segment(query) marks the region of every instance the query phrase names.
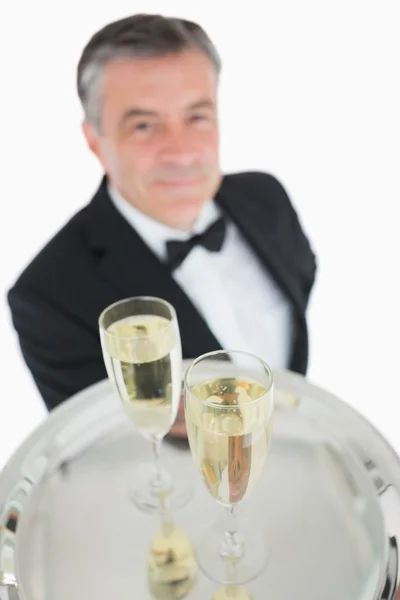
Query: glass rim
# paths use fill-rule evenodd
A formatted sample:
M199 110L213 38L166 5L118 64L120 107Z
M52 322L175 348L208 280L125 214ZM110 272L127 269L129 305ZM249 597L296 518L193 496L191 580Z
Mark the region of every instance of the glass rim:
M146 339L150 339L161 334L167 332L174 323L177 322L177 316L176 311L172 304L162 298L150 296L134 296L122 299L115 302L103 309L98 318L99 329L104 334L112 338L123 340L138 340L143 338L139 336L125 336L117 335L108 331L104 326L103 321L106 314L109 311L120 305L136 300L157 302L162 304L170 310L171 314L171 318L167 326L163 329L146 336ZM152 316L150 312L148 316Z
M188 384L188 379L192 370L201 362L206 359L214 357L218 355L225 355L234 354L243 355L255 359L258 363L262 365L269 377L269 383L262 395L246 403L247 406L257 403L271 391L274 381L272 370L264 360L255 354L246 351L236 350L217 350L215 351L209 352L199 356L188 366L185 372L183 380L185 389L190 390L191 394L197 398L202 404L211 408L221 408L221 404L205 401L192 392L192 386ZM228 408L237 409L236 405L229 406L225 405L224 406L225 411Z

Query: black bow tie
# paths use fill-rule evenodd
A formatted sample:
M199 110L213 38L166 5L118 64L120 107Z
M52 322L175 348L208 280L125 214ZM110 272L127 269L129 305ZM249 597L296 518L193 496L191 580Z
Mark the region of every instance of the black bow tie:
M204 232L201 234L197 234L185 241L167 241L166 246L168 258L167 259L168 266L173 270L179 267L188 255L193 247L197 245L201 245L210 251L217 252L221 249L224 241L226 227L224 219L221 217Z

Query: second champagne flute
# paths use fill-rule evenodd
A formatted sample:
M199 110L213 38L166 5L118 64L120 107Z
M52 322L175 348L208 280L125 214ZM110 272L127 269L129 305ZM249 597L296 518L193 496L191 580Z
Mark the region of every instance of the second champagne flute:
M163 466L160 455L163 438L169 431L176 418L180 400L182 381L182 356L180 335L176 313L172 305L162 299L150 297L133 297L116 302L104 310L99 318L100 337L104 359L108 376L116 389L125 411L141 435L151 442L153 450L153 461L138 461L132 473L131 497L139 508L147 512L160 512L163 503L159 500L168 496L168 503L171 508L182 506L190 497L190 487L182 480L180 485Z
M198 357L187 370L185 377L185 411L189 441L193 459L210 494L225 510L225 523L213 525L207 532L197 548L197 558L199 566L213 580L230 586L229 592L258 576L266 566L267 554L262 531L256 524L256 531L252 532L248 526L242 530L237 525L236 508L255 486L263 470L268 454L272 430L273 401L273 379L271 370L263 360L246 352L221 350Z

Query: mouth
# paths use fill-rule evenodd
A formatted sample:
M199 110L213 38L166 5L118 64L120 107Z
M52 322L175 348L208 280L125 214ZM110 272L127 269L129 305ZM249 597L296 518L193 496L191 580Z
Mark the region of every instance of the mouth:
M160 180L156 182L156 185L166 188L172 188L191 187L199 185L204 181L205 178L197 177L195 178L168 179Z

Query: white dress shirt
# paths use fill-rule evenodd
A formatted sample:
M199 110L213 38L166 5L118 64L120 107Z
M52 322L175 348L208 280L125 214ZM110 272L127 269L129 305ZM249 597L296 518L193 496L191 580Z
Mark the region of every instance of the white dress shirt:
M180 286L206 321L211 331L224 349L248 351L262 357L272 369L288 368L291 354L293 320L291 306L234 224L229 222L226 229L226 235L220 252L210 252L202 246L195 246L179 267L172 272L172 276ZM156 256L163 261L167 260L166 242L172 240L187 240L195 234L204 232L222 214L214 201L208 201L204 206L191 232L189 233L173 229L149 217L128 203L110 184L108 190L114 206L135 230Z

